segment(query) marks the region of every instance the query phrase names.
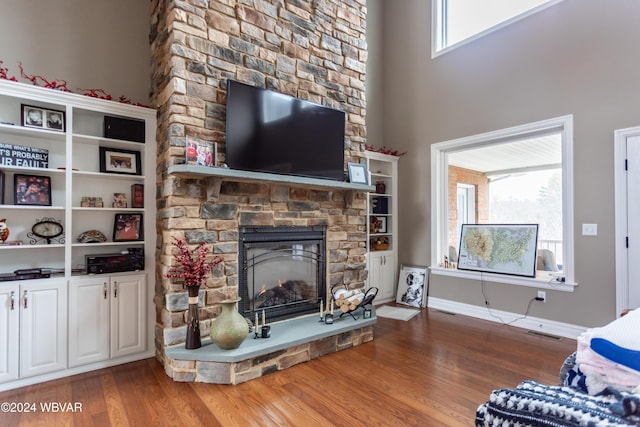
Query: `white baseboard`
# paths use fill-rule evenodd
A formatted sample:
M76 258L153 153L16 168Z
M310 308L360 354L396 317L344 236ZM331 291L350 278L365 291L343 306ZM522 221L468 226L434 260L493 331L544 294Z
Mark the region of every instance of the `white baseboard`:
M522 314L512 313L480 306L473 305L446 300L432 297L428 297L428 307L431 308L500 323L502 321L513 326L546 334L559 336L572 339L576 339L580 333L584 332L587 328L581 326L563 323L551 320L528 316L521 319Z

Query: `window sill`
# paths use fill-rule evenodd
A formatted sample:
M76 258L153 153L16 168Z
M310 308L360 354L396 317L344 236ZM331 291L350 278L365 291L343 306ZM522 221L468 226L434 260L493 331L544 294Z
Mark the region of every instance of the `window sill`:
M440 267L430 267L430 271L432 275L462 278L472 280L481 280L498 283L504 283L512 285L531 287L539 289L548 289L569 292L573 292L575 287L579 284L572 282L561 282L556 280L557 276L552 275L547 272L537 272L537 277L533 278L481 272L452 269L447 269Z

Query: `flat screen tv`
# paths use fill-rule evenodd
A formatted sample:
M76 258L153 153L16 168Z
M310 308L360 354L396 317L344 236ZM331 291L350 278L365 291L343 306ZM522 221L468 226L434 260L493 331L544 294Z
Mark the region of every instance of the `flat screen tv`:
M227 84L226 125L226 164L233 169L310 177L344 181L344 153L345 113L341 111L272 91L229 80Z

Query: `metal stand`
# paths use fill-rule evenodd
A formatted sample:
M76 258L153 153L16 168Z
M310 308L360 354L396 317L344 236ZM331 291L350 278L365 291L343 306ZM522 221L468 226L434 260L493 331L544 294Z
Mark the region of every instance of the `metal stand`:
M365 306L371 305L378 292L378 288L374 287L371 287L364 292L364 296L361 302L352 310L346 312L342 312L339 317L340 318L346 314L350 315L354 320L358 319L354 313L361 308L363 308L363 312L365 312L365 318L371 318L371 308L365 308ZM341 286L336 286L332 287L331 292L331 304L335 303L335 292L338 288L343 287L348 290L345 284ZM368 310L369 314L370 315L366 315Z

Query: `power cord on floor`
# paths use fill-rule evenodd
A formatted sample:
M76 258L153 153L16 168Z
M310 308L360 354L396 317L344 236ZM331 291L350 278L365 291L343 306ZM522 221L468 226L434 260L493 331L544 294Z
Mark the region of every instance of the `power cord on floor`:
M488 298L486 294L485 283L484 279L481 273L481 287L482 295L484 299L485 306L490 316L497 319L504 325L510 325L514 323L519 320L525 319L528 315L530 310L531 304L535 301L539 299L535 297L530 299L528 303L527 308L524 314L520 317L514 319L509 322L507 322L499 316L492 312Z

